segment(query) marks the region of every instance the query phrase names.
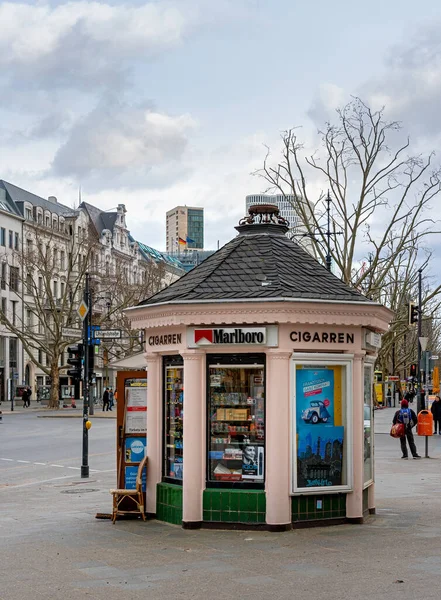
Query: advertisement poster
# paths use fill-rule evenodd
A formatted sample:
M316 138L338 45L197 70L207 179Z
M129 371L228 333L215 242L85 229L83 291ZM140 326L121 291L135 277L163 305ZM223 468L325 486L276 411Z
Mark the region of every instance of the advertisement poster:
M298 487L322 487L333 486L342 484L342 470L343 448L344 427L340 426L329 426L319 425L312 428L299 439L297 466L298 467L297 478L297 483Z
M139 434L146 433L147 427L147 379L128 379L125 383L126 407L125 428L125 432Z
M146 449L146 437L134 437L130 438L125 438L125 463L139 463L144 457Z
M264 474L264 449L262 446L246 445L242 451L242 479L263 480Z
M129 466L125 468L125 489L136 489L136 479L138 470L138 466ZM146 492L146 469L144 469L142 476L142 491Z
M342 485L342 471L344 426L335 426L334 419L335 402L334 375L334 369L308 368L296 369L296 408L297 438L297 487L316 487Z

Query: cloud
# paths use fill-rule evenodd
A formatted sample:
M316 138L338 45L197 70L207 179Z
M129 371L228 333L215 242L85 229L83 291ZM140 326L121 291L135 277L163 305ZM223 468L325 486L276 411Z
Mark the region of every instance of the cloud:
M187 114L171 116L157 110L146 104L137 106L119 102L111 98L105 98L87 115L75 123L66 141L56 152L52 165L52 175L64 177L71 177L88 184L93 189L105 189L111 186L139 187L149 185L149 172L154 168L166 180L173 180L173 164L181 160L188 143L188 134L196 125L194 120ZM161 185L161 176L154 172L154 185ZM176 172L183 173L179 166Z
M73 1L54 6L47 4L32 4L7 2L0 5L0 21L2 28L0 39L0 68L15 81L26 80L27 87L54 89L60 87L83 89L89 91L122 84L127 78L127 65L129 61L141 61L154 57L160 52L177 45L181 42L187 29L189 18L176 6L171 3L146 3L138 6L127 4L117 6L100 2Z
M373 108L379 108L385 105L387 116L392 119L402 121L404 128L414 137L434 138L441 134L441 120L439 116L439 108L441 101L441 39L439 33L441 20L430 23L426 23L414 29L413 34L400 43L393 46L387 54L383 71L374 77L368 79L361 87L360 92Z

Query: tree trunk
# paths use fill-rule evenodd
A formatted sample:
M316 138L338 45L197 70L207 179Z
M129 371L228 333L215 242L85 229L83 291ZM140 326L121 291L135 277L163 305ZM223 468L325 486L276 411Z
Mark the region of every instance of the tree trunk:
M49 408L54 409L59 409L59 375L58 364L51 364L51 386L50 395Z

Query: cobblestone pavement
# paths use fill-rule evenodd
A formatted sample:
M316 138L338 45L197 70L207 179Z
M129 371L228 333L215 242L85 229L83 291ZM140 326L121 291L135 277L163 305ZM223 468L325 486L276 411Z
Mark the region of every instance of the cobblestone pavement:
M91 477L82 481L70 466L78 466L78 456L69 464L69 454L63 455L63 441L75 437L78 423L68 420L47 421L13 414L14 424L0 424L0 599L5 600L31 599L116 600L180 598L203 599L210 598L256 600L276 598L282 600L307 598L333 600L370 598L376 600L427 600L440 598L441 570L441 495L440 474L441 436L430 440L431 459L400 461L399 442L386 435L394 410L386 409L375 416L376 436L377 515L369 518L363 526L347 525L277 533L247 531L184 531L179 527L157 522L119 521L113 526L110 521L95 519L96 512L110 512L111 498L107 490L115 484L114 455L114 421L106 420L95 423L95 439L91 433ZM53 451L54 461L38 461L38 452L29 458L29 436L35 435L41 445L47 429L48 451ZM21 445L27 457L17 460L5 455ZM424 442L417 438L418 451L423 452Z

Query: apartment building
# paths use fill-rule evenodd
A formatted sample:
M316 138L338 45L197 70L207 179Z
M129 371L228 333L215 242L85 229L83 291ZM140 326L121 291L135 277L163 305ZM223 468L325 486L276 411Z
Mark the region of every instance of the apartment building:
M57 355L45 352L45 348L77 342L81 335L81 323L76 311L82 299L86 270L90 274L94 322L125 329L123 342L103 345L95 359L97 394L101 393L102 386L109 381L108 363L114 358L120 358L134 350L136 335L129 331L123 312L126 303L133 304L138 294L144 297L177 279L185 272L179 262L160 253L134 240L126 224L126 209L124 204L119 204L116 210L107 212L83 201L75 209L62 204L53 196L43 198L0 179L0 189L6 205L10 206L22 230L19 240L23 239L23 245L14 249L15 260L20 263L21 303L16 309L21 311L20 325L34 342L23 350L23 380L35 391L42 386L52 385L54 379L46 372ZM72 384L65 368L58 371L60 390ZM64 328L78 332L78 337L64 338L60 331ZM66 358L63 351L58 357L57 367L63 367Z
M22 227L23 219L15 205L8 200L4 189L0 188L0 311L6 314L14 324L18 326L23 310L19 287L21 278L20 265L16 255L21 250L22 238ZM10 395L16 386L24 383L22 344L15 334L7 329L0 320L0 403L10 399Z

